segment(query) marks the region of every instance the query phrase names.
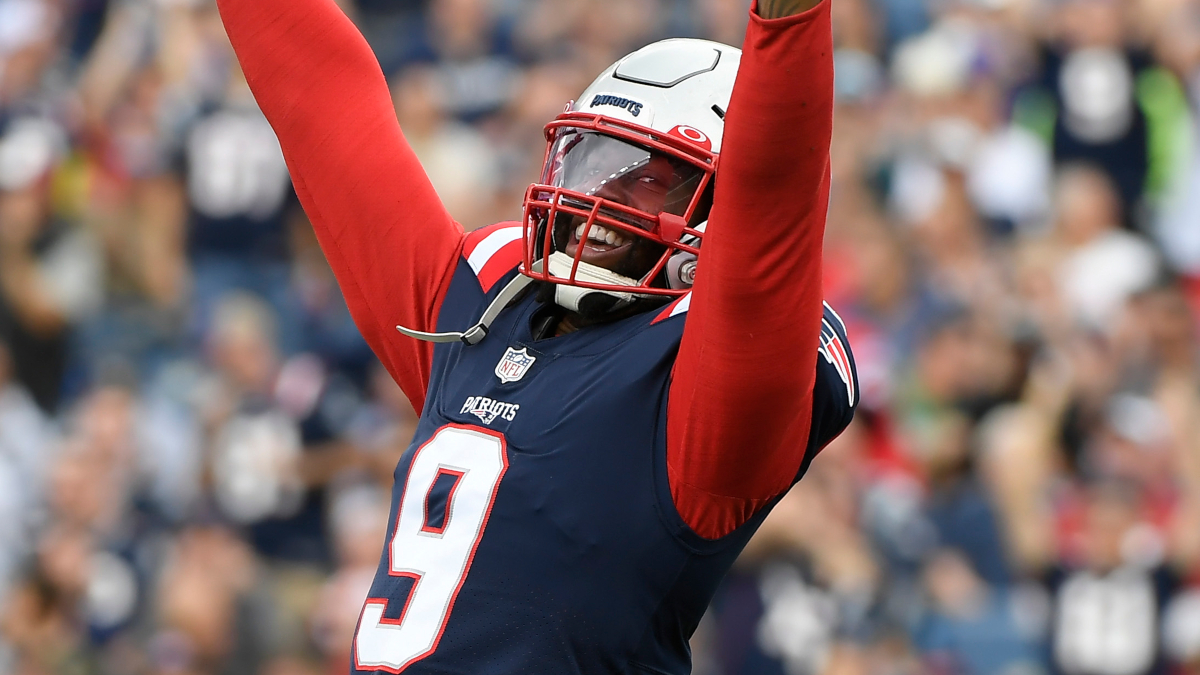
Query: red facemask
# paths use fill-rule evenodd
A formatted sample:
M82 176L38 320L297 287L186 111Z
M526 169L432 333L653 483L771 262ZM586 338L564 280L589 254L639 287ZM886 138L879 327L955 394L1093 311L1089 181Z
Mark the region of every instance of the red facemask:
M521 271L536 280L597 290L653 296L683 295L687 288L671 288L662 278L674 254L697 255L702 232L693 227L705 219L718 155L689 140L686 135L661 133L638 125L591 114L565 113L545 127L548 146L541 182L530 187L524 201L524 259ZM612 283L578 278L582 264L609 270ZM545 262L556 253L571 259L569 274L560 267L554 274Z

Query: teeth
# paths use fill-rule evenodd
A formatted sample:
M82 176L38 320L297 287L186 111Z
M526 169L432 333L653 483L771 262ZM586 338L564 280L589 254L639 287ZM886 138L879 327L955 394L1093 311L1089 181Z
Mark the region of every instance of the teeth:
M588 240L593 242L606 244L612 246L621 245L625 243L625 238L616 232L600 225L593 225L588 234ZM575 235L577 239L582 239L585 228L585 224L581 224L576 227Z

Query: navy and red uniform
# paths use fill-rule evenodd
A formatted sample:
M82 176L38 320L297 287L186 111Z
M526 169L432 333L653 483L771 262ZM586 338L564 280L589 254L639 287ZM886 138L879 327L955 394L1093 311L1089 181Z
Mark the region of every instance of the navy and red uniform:
M504 310L480 345L421 343L398 334L396 325L429 332L465 329L517 272L522 228L510 222L465 235L445 211L396 123L386 82L367 45L331 0L218 0L225 24L253 91L280 139L293 181L362 334L422 415L415 438L396 468L392 512L379 570L361 616L353 648L354 670L420 674L689 673L688 641L719 581L773 504L800 478L815 455L849 423L857 397L852 356L839 318L821 300L821 246L828 198L833 69L828 1L795 17L773 20L752 17L730 110L700 271L693 291L663 309L547 339L533 339L531 319L541 306L533 293Z

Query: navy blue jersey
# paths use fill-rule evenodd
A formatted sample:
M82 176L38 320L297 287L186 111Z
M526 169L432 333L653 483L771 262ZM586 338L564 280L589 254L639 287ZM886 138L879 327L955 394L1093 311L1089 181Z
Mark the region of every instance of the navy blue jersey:
M668 387L687 316L689 295L665 309L551 338L534 341L529 324L540 303L530 293L502 313L483 342L474 346L455 343L436 346L428 395L415 438L397 466L386 546L357 630L353 655L356 672L455 673L690 673L689 639L721 578L770 509L769 505L723 539L705 540L691 531L674 509L666 474L665 416ZM797 481L817 452L848 425L857 397L853 361L841 320L826 306L808 451ZM516 270L498 278L483 272L487 258L460 261L439 314L438 330L460 330L473 324ZM737 448L750 462L761 448Z

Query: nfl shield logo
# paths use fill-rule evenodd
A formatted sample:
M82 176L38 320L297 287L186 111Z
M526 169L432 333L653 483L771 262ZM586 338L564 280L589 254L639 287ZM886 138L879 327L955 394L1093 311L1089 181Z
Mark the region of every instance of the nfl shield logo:
M536 360L536 357L530 356L525 347L519 350L509 347L497 365L494 372L503 384L521 380Z

